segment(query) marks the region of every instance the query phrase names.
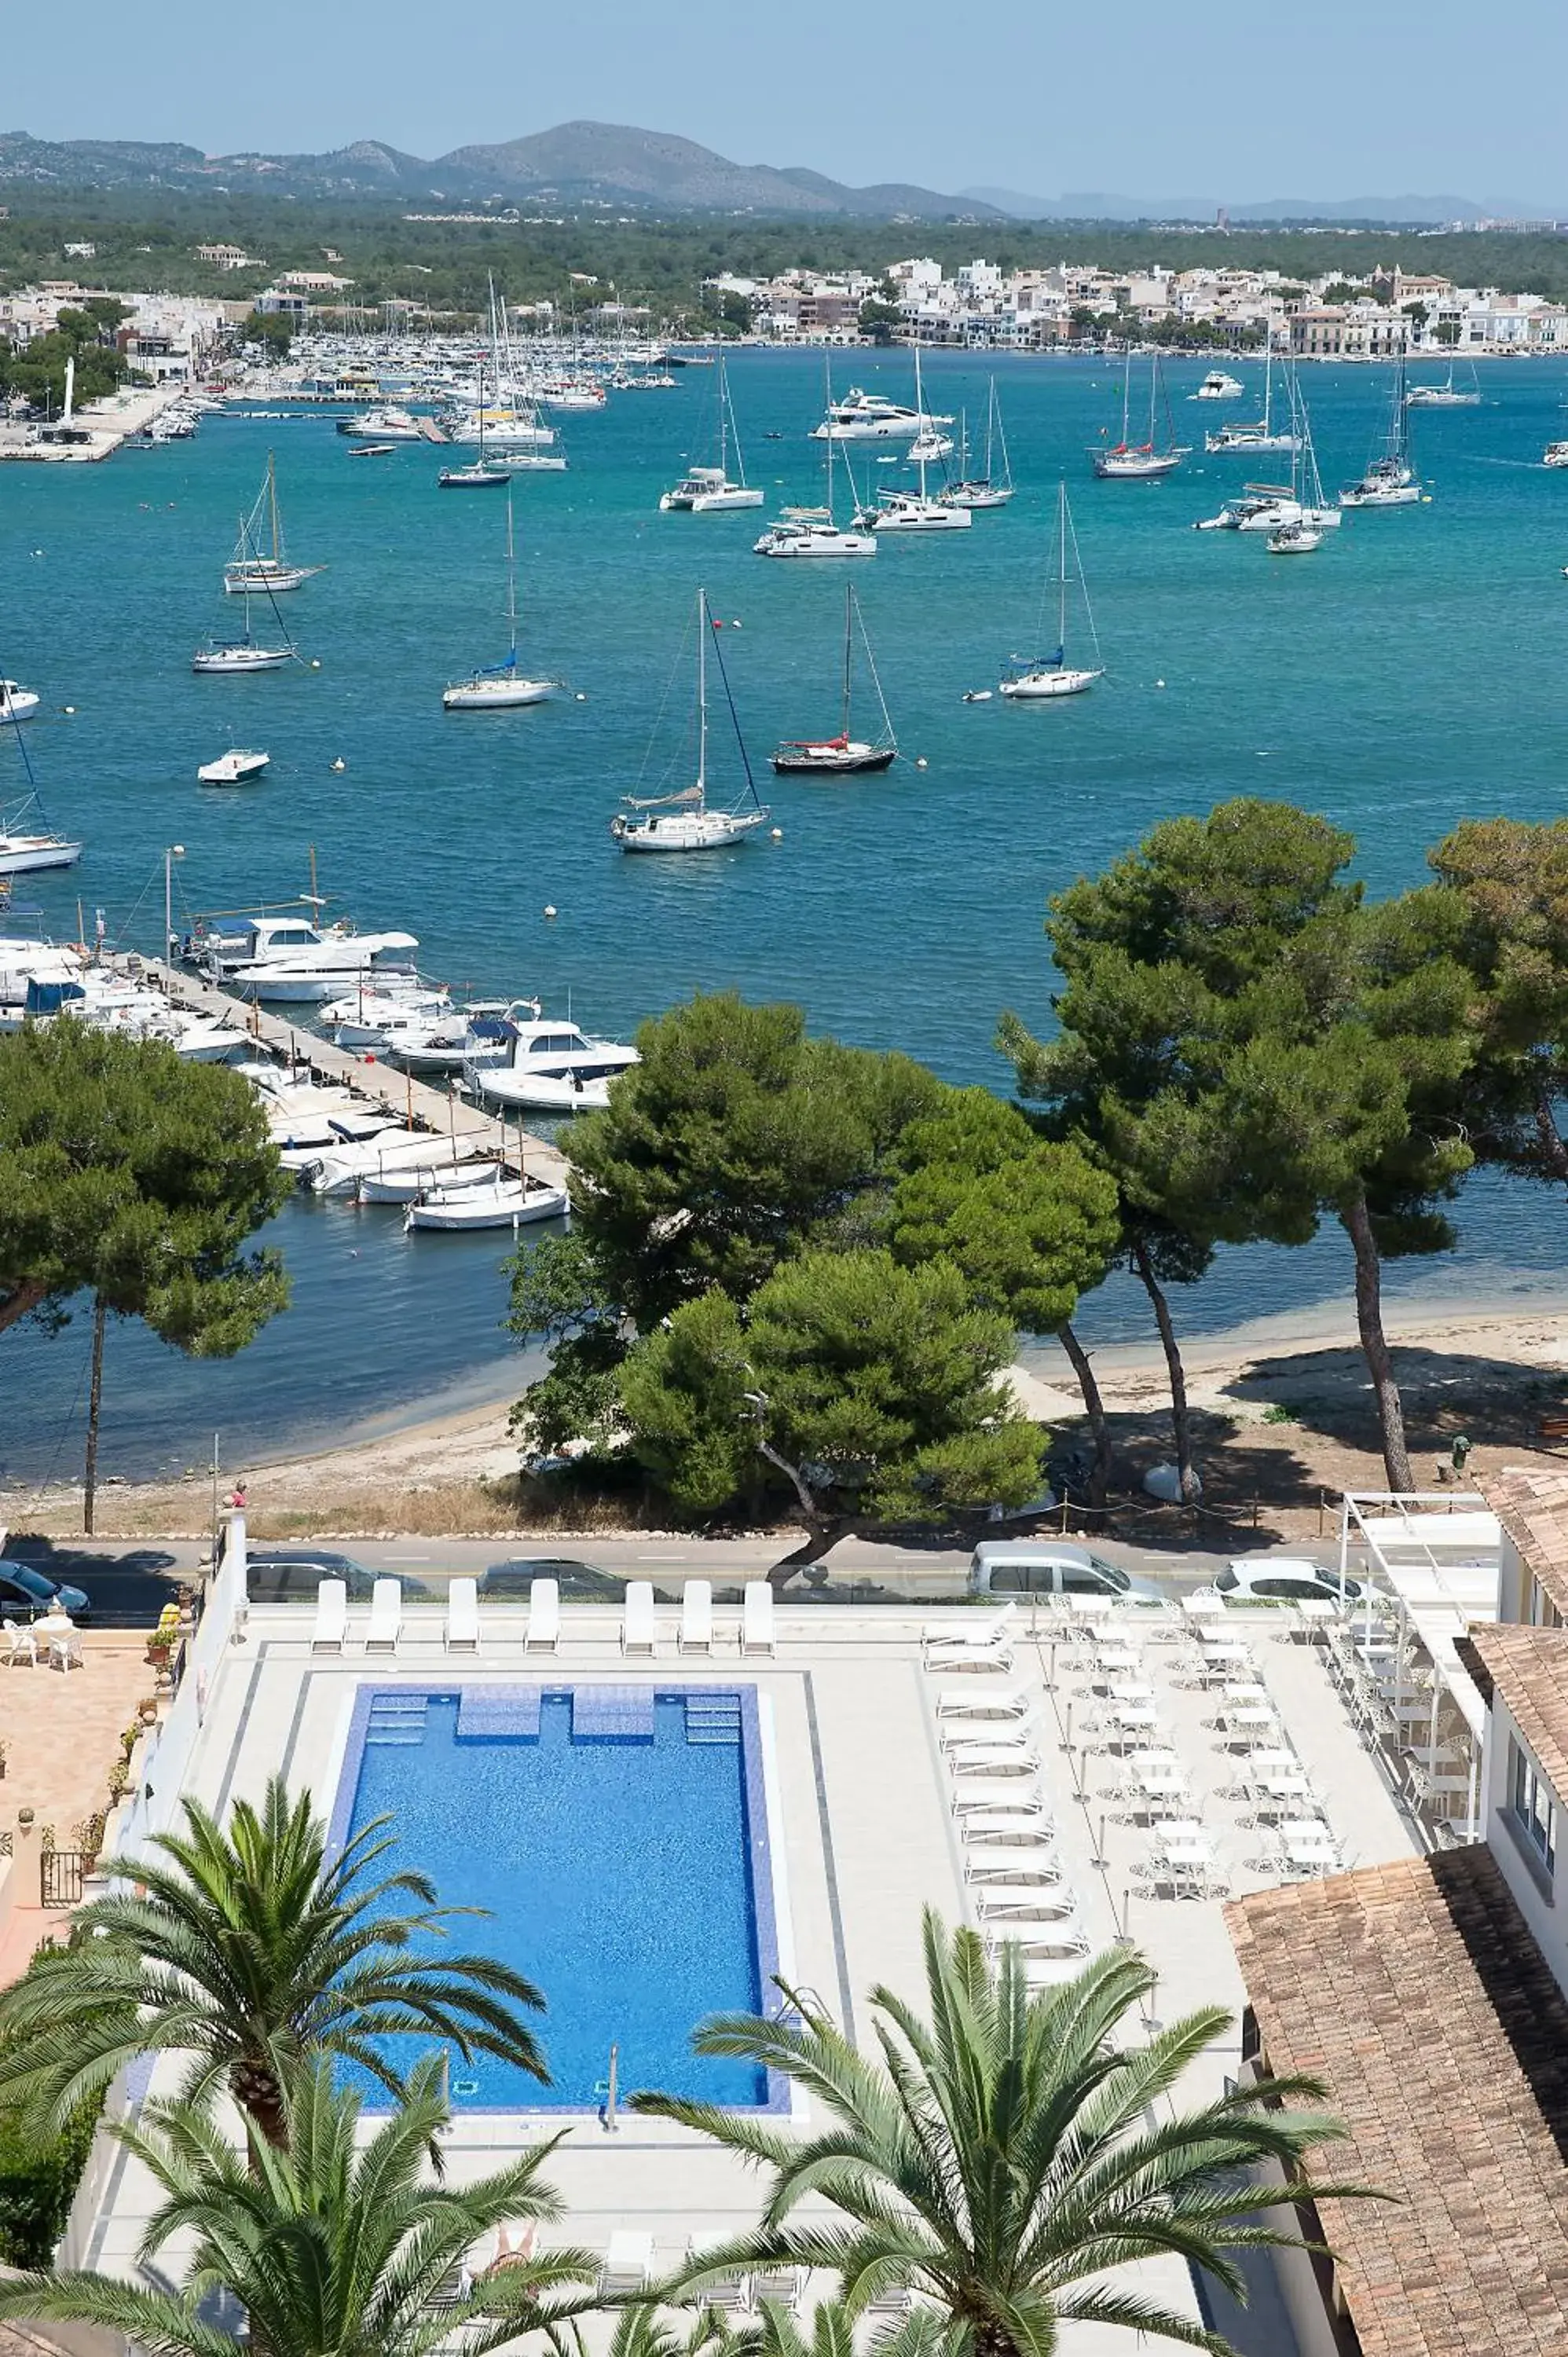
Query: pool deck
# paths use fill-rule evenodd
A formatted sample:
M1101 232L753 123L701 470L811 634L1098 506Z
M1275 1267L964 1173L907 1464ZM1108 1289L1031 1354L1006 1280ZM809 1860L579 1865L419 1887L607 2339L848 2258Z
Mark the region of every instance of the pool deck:
M1222 1894L1176 1900L1150 1874L1150 1826L1129 1803L1116 1753L1087 1727L1107 1700L1091 1649L1047 1610L1020 1618L1011 1674L923 1670L918 1610L802 1608L779 1609L776 1655L739 1657L737 1611L721 1609L713 1657L677 1655L674 1611L660 1610L659 1651L651 1663L622 1657L619 1608L566 1606L557 1654L523 1654L524 1611L487 1607L479 1655L447 1656L439 1607L409 1608L397 1655L364 1655L365 1609L353 1611L342 1656L311 1654L309 1609L256 1607L212 1675L187 1789L220 1811L281 1768L331 1809L355 1695L363 1684L649 1682L670 1686L755 1684L762 1703L782 1964L864 2046L869 2031L868 1990L880 1982L918 2001L920 1908L931 1902L950 1920L973 1920L933 1700L939 1688L1028 1686L1038 1711L1037 1746L1066 1868L1096 1948L1126 1932L1156 1966L1159 2018L1219 2001L1239 2017L1243 1992L1221 1916ZM736 2233L755 2220L757 2180L726 2156L665 2124L622 2114L613 2135L591 2114L461 2114L444 2144L458 2180L561 2126L570 2129L547 2172L568 2205L559 2239L602 2247L614 2229L650 2230L661 2272L682 2256L688 2237ZM1244 1639L1350 1866L1408 1856L1419 1846L1410 1821L1350 1726L1316 1646L1275 1614L1227 1615ZM1138 1628L1143 1672L1232 1895L1283 1878L1276 1851L1234 1788L1238 1759L1214 1727L1215 1695L1197 1684L1187 1647L1156 1640L1146 1618ZM102 2176L101 2199L79 2205L78 2255L127 2272L152 2199L145 2177L122 2156ZM1240 2060L1240 2022L1191 2074L1192 2094L1216 2093ZM1110 2357L1134 2346L1126 2333L1069 2326L1063 2357ZM1197 2314L1185 2269L1144 2269L1144 2287Z

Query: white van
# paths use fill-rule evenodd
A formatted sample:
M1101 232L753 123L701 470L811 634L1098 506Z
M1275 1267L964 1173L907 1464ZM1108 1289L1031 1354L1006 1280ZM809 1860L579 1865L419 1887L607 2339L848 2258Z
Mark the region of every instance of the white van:
M1166 1600L1165 1593L1152 1583L1131 1575L1107 1560L1083 1548L1037 1541L983 1542L974 1552L969 1570L969 1591L981 1597L1059 1597L1079 1593L1140 1603L1161 1604Z

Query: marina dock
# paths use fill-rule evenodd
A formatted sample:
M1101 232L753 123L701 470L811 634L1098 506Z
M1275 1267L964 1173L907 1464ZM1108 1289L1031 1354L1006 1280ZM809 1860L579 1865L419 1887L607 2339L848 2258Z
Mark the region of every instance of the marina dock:
M434 1086L373 1057L347 1050L255 1003L241 999L176 968L167 973L166 988L171 1003L209 1020L233 1022L260 1048L327 1082L341 1085L409 1127L454 1140L467 1154L492 1156L512 1170L559 1187L566 1183L567 1165L555 1145L467 1101L455 1087ZM148 967L161 978L166 970Z

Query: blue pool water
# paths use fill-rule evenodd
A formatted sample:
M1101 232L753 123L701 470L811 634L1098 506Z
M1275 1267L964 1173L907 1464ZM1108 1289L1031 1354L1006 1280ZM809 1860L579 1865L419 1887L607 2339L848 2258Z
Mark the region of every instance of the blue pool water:
M776 1962L756 1692L580 1685L573 1689L472 1687L459 1695L400 1687L360 1691L333 1824L338 1838L386 1813L396 1815L397 1866L429 1873L445 1905L486 1909L489 1920L455 1922L448 1947L492 1953L529 1977L546 1995L548 2012L534 2023L552 2074L548 2087L489 2057L451 2061L451 2089L458 2109L597 2108L612 2042L618 2044L621 2093L651 2087L738 2107L768 2103L767 2075L741 2062L693 2055L692 2029L714 2011L757 2009Z
M212 419L195 440L97 467L0 468L0 669L44 695L27 743L51 814L87 839L81 868L27 887L57 932L103 907L110 937L152 947L163 924L163 846L183 844L175 888L181 912L300 890L314 845L323 888L366 922L411 926L431 973L487 992L533 990L614 1037L698 987L800 1000L814 1026L870 1048L904 1048L953 1081L1009 1083L992 1041L1004 1006L1049 1028L1051 977L1040 928L1047 895L1117 855L1158 819L1251 791L1295 798L1355 832L1368 884L1380 892L1419 880L1426 846L1466 813L1554 818L1564 806L1568 477L1539 463L1563 428L1563 362L1482 363L1482 409L1415 414L1412 431L1431 507L1352 517L1309 564L1279 566L1251 539L1191 531L1251 470L1198 450L1163 485L1095 483L1084 453L1119 416L1120 381L1104 362L932 355L931 400L976 422L997 374L1019 497L965 533L886 544L855 580L908 764L850 787L767 778L782 838L698 861L625 859L606 831L618 794L660 773L686 721L687 673L655 729L700 581L725 625L723 651L753 753L835 721L842 569L767 565L750 554L757 516L660 516L657 495L703 447L711 371L564 423L572 471L521 483L516 506L524 657L586 698L468 721L441 712L441 684L503 649L503 518L494 501L443 498L429 450L355 464L328 415ZM508 1387L499 1239L403 1235L397 1213L299 1202L274 1228L295 1280L294 1307L233 1363L188 1363L133 1327L109 1336L102 1469L135 1477L207 1461L216 1426L231 1470L400 1409L431 1410ZM329 567L289 605L302 649L323 666L228 682L193 677L189 652L222 615L217 581L274 447L292 547ZM1461 1196L1457 1255L1391 1272L1391 1291L1549 1294L1565 1276L1559 1200L1519 1183L1478 1177ZM1051 631L1041 607L1064 471L1109 672L1099 690L1058 710L962 702ZM0 1476L33 1479L79 1467L90 1335L81 1319L61 1339L5 1338ZM813 352L738 354L731 376L748 468L774 507L820 486L821 359ZM1332 1232L1306 1250L1230 1252L1174 1306L1184 1334L1348 1296L1348 1252ZM1337 486L1365 465L1388 398L1381 371L1328 364L1306 382L1325 479ZM1082 1330L1097 1342L1151 1340L1146 1304L1117 1279L1083 1306ZM239 795L198 788L197 762L251 741L273 753L266 783ZM908 355L855 354L854 374L875 391L909 398ZM1183 439L1212 418L1187 402L1206 367L1196 359L1168 371ZM20 788L20 746L0 743L0 802ZM722 714L714 772L737 776ZM902 478L858 458L859 486Z

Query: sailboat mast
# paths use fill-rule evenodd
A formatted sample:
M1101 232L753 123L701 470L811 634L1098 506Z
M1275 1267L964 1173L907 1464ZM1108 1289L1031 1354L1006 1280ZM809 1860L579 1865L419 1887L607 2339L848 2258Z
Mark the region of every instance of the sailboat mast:
M707 633L709 626L705 589L699 589L698 604L699 638L698 657L698 772L696 783L700 791L705 789L705 772L707 726L705 678Z
M1058 486L1059 568L1058 575L1058 660L1065 660L1065 623L1067 584L1066 551L1067 545L1067 495L1064 477Z
M1130 340L1126 347L1124 358L1124 373L1123 404L1121 439L1121 446L1124 450L1128 445L1130 413L1130 393L1132 350Z
M833 527L833 459L834 439L831 375L831 361L824 352L825 419L826 425L825 455L826 480L826 500L829 526Z
M918 447L921 454L918 461L919 496L923 507L927 500L927 462L925 455L926 430L924 421L920 348L917 338L915 345L915 372Z
M725 364L721 358L718 370L718 396L721 436L720 463L721 474L727 482L727 392Z
M273 560L276 563L281 559L281 536L275 482L275 464L274 453L269 450L267 474Z
M851 708L852 630L854 586L846 581L843 665L841 723L841 735L848 740Z
M512 491L510 481L508 486L507 522L508 609L509 631L509 663L515 668L516 655L516 610Z

